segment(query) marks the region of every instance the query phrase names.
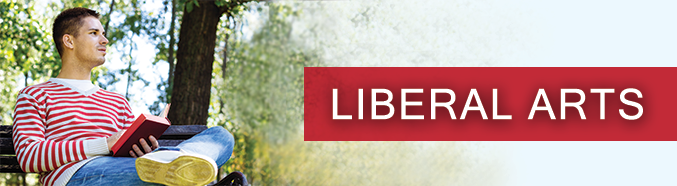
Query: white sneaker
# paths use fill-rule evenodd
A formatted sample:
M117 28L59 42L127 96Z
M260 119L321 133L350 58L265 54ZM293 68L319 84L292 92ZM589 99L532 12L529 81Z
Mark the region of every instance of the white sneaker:
M138 158L135 162L137 172L141 180L148 182L158 183L168 185L205 185L215 180L217 173L217 166L214 160L205 156L197 154L191 154L181 151L162 150L150 153Z

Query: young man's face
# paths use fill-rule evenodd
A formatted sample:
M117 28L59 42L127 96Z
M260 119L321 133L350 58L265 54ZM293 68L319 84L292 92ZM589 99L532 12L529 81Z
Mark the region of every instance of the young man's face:
M104 30L99 20L100 19L90 16L82 19L83 25L79 28L78 32L78 36L73 39L74 52L75 56L81 64L88 66L92 68L103 64L105 61L107 39L104 35Z

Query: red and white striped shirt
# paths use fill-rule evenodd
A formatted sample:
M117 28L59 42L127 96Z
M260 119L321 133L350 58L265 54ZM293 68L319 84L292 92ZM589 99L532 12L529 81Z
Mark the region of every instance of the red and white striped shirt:
M135 120L128 102L122 95L95 87L86 91L81 91L58 79L51 79L47 82L27 87L21 90L18 96L14 114L13 141L18 161L24 172L40 172L40 182L45 185L65 185L75 172L83 165L94 157L109 154L105 138L121 130L126 129Z

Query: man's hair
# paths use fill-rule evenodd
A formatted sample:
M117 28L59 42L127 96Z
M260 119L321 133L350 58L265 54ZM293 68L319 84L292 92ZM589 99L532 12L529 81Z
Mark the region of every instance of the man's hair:
M65 10L58 15L54 21L53 26L53 39L56 45L57 50L59 55L63 57L63 41L62 39L63 35L68 34L72 35L77 38L79 29L83 24L83 18L87 17L92 16L98 19L100 15L96 11L85 8L77 7Z

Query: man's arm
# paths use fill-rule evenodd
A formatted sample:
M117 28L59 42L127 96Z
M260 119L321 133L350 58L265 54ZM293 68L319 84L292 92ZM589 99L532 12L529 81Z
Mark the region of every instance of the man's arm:
M116 133L106 139L108 145L108 149L111 150L112 146L117 142L122 135L131 125L135 119L131 111L131 108L129 104L126 99L123 99L124 103L124 108L121 109L122 113L119 115L122 120L119 120L122 125L123 130ZM130 150L129 153L132 157L136 158L144 155L144 154L152 152L155 149L159 147L159 143L155 137L151 135L148 137L148 141L152 144L149 146L145 139L141 138L139 141L140 147L135 144L133 146L133 150Z
M80 161L97 154L108 154L106 139L104 138L90 140L56 141L46 139L45 135L46 123L46 108L44 102L46 97L39 95L35 97L23 92L19 94L14 114L13 141L19 164L24 172L43 172L53 170L69 162Z

